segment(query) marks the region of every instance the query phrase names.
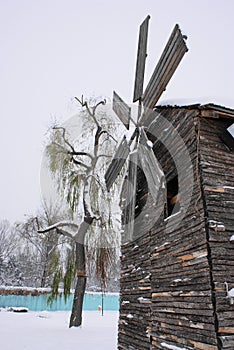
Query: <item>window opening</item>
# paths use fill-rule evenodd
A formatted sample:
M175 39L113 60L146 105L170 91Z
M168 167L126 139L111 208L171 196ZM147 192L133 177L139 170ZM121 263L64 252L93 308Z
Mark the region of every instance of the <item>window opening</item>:
M223 141L228 147L231 151L234 151L234 123L230 125L225 131L222 135L221 137Z
M140 167L138 167L137 172L137 180L136 197L135 216L136 219L141 212L146 204L148 197L148 186L147 181L145 175L143 171Z
M174 178L167 182L167 200L165 213L165 217L168 217L175 213L179 212L180 208L179 197L179 192L178 194L179 189L178 182L178 176L175 176Z

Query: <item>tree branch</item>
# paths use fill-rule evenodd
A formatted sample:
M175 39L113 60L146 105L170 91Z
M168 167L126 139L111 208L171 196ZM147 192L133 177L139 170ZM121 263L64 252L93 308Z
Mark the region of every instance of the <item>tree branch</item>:
M92 169L91 168L91 167L80 161L77 161L74 157L73 155L71 159L71 160L74 164L82 166L88 170Z
M101 154L97 156L97 160L98 159L102 157L111 158L113 157L108 155L102 154Z
M103 105L107 104L106 103L106 100L105 99L101 101L96 104L93 108L93 114L95 115L96 110L98 106Z
M86 156L90 158L92 161L93 157L90 153L78 151L73 151L75 152L71 151L68 151L68 154L75 156Z
M80 101L77 97L73 97L82 105L80 106L85 107L89 114L93 119L97 127L98 127L99 124L98 123L95 116L94 115L91 111L86 100L85 102L83 99L83 95L82 94L82 98Z
M53 129L56 130L62 130L62 136L64 140L65 143L70 147L73 152L75 152L75 150L73 146L68 142L65 136L66 132L65 128L63 127L58 127L54 126Z
M71 221L62 221L58 222L45 228L46 229L41 229L36 232L41 233L45 233L50 231L54 229L62 229L66 226L75 227L73 228L78 229L79 226L75 223Z
M102 130L100 134L100 136L105 133L111 138L112 138L115 143L119 143L118 142L107 130Z
M82 107L85 107L89 114L92 118L97 127L99 128L100 126L97 119L95 115L97 107L101 105L105 105L106 104L106 100L105 99L99 102L93 107L92 108L92 112L89 106L88 105L87 101L84 101L83 96L83 94L81 100L79 98L75 97L74 98L80 103Z
M55 142L53 142L55 145L61 148L69 154L75 156L86 156L90 158L92 161L93 157L90 153L80 151L76 151L74 147L68 141L65 136L66 130L64 127L53 127L54 130L62 130L62 136L65 143L70 147L71 151L69 151L63 148L62 146Z
M75 235L74 237L73 234L69 232L68 231L61 228L56 228L56 231L57 233L72 239L75 239Z

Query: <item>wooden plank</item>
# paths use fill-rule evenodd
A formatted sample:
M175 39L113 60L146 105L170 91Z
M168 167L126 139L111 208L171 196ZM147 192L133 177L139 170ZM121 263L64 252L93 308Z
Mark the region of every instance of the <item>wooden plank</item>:
M116 152L114 157L111 162L110 165L107 170L105 175L105 179L108 192L115 181L121 170L129 154L130 150L125 136L124 136Z
M220 336L219 339L221 341L223 349L230 348L232 348L233 350L234 346L234 335L229 336L225 335L226 336Z
M201 350L217 350L217 346L203 343L191 340L188 340L189 344L186 346L194 346L194 349ZM162 348L162 344L168 344L166 343L165 342L164 335L161 341L161 343L158 339L154 338L153 339L152 343L155 348L159 349L172 349L174 348L181 349L179 348L184 349L184 348L183 344L179 343L175 343L180 347L171 345L171 348L169 343L167 347L164 347ZM157 338L161 338L161 335L160 337Z
M118 117L125 126L128 130L129 129L130 117L131 113L131 109L122 99L114 90L113 95L113 105L112 107L114 111Z
M185 42L178 25L177 24L174 28L166 46L160 59L147 86L142 98L145 109L146 108L152 109L156 104L161 95L166 88L167 85L184 55L188 50Z
M185 297L189 296L187 297L210 297L210 292L208 291L191 291L185 292L179 291L175 292L171 291L166 291L168 292L158 292L152 293L152 300L156 299L157 302L157 298L166 297Z
M234 335L234 327L219 327L218 332L222 334L230 334Z
M206 257L208 254L207 250L203 250L205 251L200 251L191 253L183 256L180 256L176 259L181 259L183 261L189 261L195 259L201 258L202 257Z
M165 179L163 171L155 156L151 146L145 132L142 127L140 130L140 136L138 150L140 163L146 177L150 193L153 199L155 204L158 204L159 196L164 200L165 196Z
M193 345L195 349L202 350L217 350L217 346L215 345L216 346L212 345L203 343L191 340L189 342Z
M137 169L138 155L136 150L131 153L130 152L129 161L128 176L127 181L126 202L125 212L124 235L122 238L122 242L127 242L132 241L133 237L134 226L135 218L136 193L137 172Z
M225 192L225 189L222 187L218 187L204 186L204 191L214 192L223 193Z
M145 72L145 62L147 54L146 52L147 50L148 27L150 16L147 16L145 20L143 22L140 27L138 46L137 59L136 65L135 82L134 91L133 102L135 102L141 98L143 93L144 74Z

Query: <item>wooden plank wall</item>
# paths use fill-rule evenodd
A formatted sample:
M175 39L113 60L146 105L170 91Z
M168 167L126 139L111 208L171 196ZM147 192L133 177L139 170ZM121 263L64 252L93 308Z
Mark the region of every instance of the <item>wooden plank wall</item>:
M188 191L192 191L191 203L186 215L181 222L181 212L165 220L162 215L152 228L145 219L138 223L136 240L122 247L121 272L121 297L119 331L119 350L162 349L185 349L214 350L221 349L230 350L234 348L234 307L226 296L224 281L228 283L229 290L234 287L233 251L234 245L229 239L234 233L233 196L234 192L233 175L233 156L219 138L218 134L230 123L215 119L207 127L207 121L200 118L201 111L197 106L189 108L162 108L158 110L164 117L171 121L184 140L192 161L194 176L193 185L187 177L187 168L181 169L184 173L183 182ZM165 173L167 180L171 180L176 174L175 164L161 141L154 145L154 151ZM145 198L147 187L142 183L142 192L138 182L137 195L137 203L141 202L141 193ZM215 132L211 125L217 125ZM150 219L153 214L152 209L149 214ZM151 134L150 140L156 142ZM179 145L171 143L174 148Z
M120 288L121 292L120 297L120 314L119 325L118 348L122 350L133 350L135 349L150 350L150 339L147 333L151 318L150 300L151 296L150 273L150 237L148 233L144 236L139 238L133 242L122 246L121 269Z
M200 131L201 169L204 189L207 220L207 229L211 259L214 293L218 332L221 349L234 349L234 304L231 304L231 299L227 297L226 288L230 289L234 288L234 241L229 241L234 233L234 152L229 150L222 141L220 137L224 131L234 120L221 118L221 119L202 118L200 121Z
M190 155L193 164L194 180L192 185L188 179L186 169L180 169L184 174L183 181L188 191L193 191L190 206L182 222L179 214L167 219L158 227L151 231L151 255L152 321L151 325L152 331L152 349L166 349L176 345L178 348L212 350L217 349L217 343L214 322L210 275L203 203L198 168L197 130L194 122L197 112L184 109L172 109L168 108L161 111L164 117L171 121L176 129L183 138ZM155 146L155 152L160 161L168 180L176 173L172 159L168 163L168 155L161 151L159 147ZM176 150L179 146L175 143L170 146ZM178 220L179 225L174 229Z

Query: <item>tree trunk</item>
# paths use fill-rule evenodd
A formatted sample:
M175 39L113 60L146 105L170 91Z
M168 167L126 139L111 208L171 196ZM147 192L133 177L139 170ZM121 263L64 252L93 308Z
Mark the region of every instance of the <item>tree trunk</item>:
M84 222L80 226L79 231L77 236L79 241L76 241L76 256L77 276L77 280L74 297L73 302L72 312L71 314L69 327L79 327L82 323L82 315L83 301L85 292L86 284L86 262L84 242L87 231L93 220L88 214L84 219Z
M46 281L46 267L44 267L43 274L41 279L41 283L40 287L43 288L45 287Z
M74 297L73 302L72 312L71 314L69 327L79 327L82 323L82 314L83 302L86 286L86 279L85 258L85 254L84 245L80 243L76 243L76 247L77 267L80 265L78 270L77 268L77 280ZM80 261L78 264L78 260Z

